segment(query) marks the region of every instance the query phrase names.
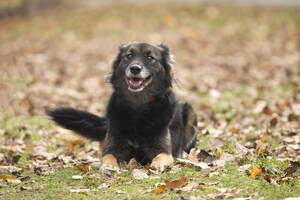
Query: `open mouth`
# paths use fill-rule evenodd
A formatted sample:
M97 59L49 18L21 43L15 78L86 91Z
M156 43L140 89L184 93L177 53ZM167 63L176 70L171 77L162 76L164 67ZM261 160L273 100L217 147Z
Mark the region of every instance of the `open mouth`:
M126 81L128 85L128 90L132 91L133 92L138 92L142 91L145 87L151 83L152 79L151 75L146 78L134 77L128 77L127 76Z

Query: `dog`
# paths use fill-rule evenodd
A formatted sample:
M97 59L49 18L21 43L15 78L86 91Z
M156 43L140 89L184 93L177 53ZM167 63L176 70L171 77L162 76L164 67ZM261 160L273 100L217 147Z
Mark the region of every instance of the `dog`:
M172 89L172 69L173 59L169 48L164 44L156 45L140 42L132 42L120 46L116 57L112 65L112 74L109 80L114 88L109 100L105 117L100 117L87 112L66 107L59 108L48 110L48 115L59 125L63 127L74 131L86 137L99 141L101 145L102 155L102 168L108 168L119 169L119 164L134 158L141 164L146 164L150 163L150 167L156 170L162 171L174 162L174 158L182 156L184 151L188 153L190 149L195 147L197 140L197 117L191 105L178 101Z

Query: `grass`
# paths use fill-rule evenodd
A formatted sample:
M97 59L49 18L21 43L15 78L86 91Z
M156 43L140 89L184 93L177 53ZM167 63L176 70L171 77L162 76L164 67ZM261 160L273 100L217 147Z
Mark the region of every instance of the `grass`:
M57 170L53 174L46 176L38 176L30 173L30 179L22 183L22 185L9 186L1 189L0 192L1 197L5 199L31 199L52 199L56 198L65 199L121 199L125 198L136 199L177 199L181 196L195 195L196 196L209 197L209 195L216 193L216 188L231 188L241 190L238 196L245 197L256 193L266 199L281 199L285 197L299 196L300 181L295 179L285 182L278 187L270 185L262 178L253 179L243 172L240 172L236 164L231 163L226 165L223 169L218 170L216 175L212 177L204 177L200 171L193 168L183 168L178 172L174 174L166 173L161 174L157 180L156 175L150 175L150 178L145 180L137 180L133 179L131 172L124 172L119 175L117 183L109 189L97 190L103 181L97 178L90 178L87 176L81 180L74 180L70 177L81 173L77 169L73 168L68 168ZM169 190L163 194L157 194L145 191L155 187L155 184L163 182L165 180L180 178L180 177L185 176L192 180L201 184L201 189L195 192L186 194L182 194ZM279 163L273 160L268 160L267 162L263 161L269 167L275 168L281 172L286 164ZM69 190L73 188L88 188L96 190L86 193L70 193ZM32 190L21 190L21 186L32 187ZM218 182L218 185L210 186L206 183ZM93 169L90 173L94 174L98 173L97 169Z
M284 182L279 187L271 185L261 177L253 179L247 173L239 171L239 166L235 163L228 163L224 168L220 168L214 176L210 177L205 177L201 171L195 168L189 167L183 167L175 173L150 174L150 178L142 180L135 180L132 175L132 171L130 170L117 175L117 183L108 189L97 189L104 181L98 176L99 172L97 168L93 168L82 180L73 180L72 175L82 174L77 168L73 167L62 168L49 175L43 176L37 175L27 168L30 164L29 155L26 151L22 153L17 165L25 169L24 175L30 178L17 185L9 185L0 189L0 197L7 200L14 199L53 199L57 198L62 199L70 199L74 200L81 199L160 199L177 199L181 197L196 196L201 196L209 200L212 194L218 194L217 188L226 188L237 189L241 191L234 197L247 197L256 194L267 199L281 199L285 197L300 196L300 181L296 179L292 179ZM188 177L192 181L200 183L200 189L189 193L177 193L176 191L168 190L162 194L156 194L150 191L157 184L165 181L163 180L176 179L184 176ZM46 130L52 128L51 123L42 117L27 118L23 117L19 119L10 115L6 115L1 123L2 128L9 128L9 130L19 130L20 125L19 120L26 124L28 133L33 133L38 129L42 129ZM264 166L265 169L270 169L278 173L282 173L289 163L270 158L266 158L262 157L254 161L259 165ZM87 193L69 193L71 188L88 188L93 190ZM223 147L226 152L234 153L234 143L230 142ZM208 184L216 182L217 186ZM30 190L24 190L21 188L27 188L30 187ZM249 161L244 164L250 164L253 162ZM300 175L299 171L295 176Z

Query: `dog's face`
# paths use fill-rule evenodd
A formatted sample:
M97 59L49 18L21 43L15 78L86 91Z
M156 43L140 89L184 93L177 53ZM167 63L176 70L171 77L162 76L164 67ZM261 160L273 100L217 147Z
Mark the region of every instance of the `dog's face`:
M168 47L164 45L160 45L156 46L146 43L132 43L123 45L119 48L119 52L113 64L113 72L111 80L115 90L118 92L122 92L132 96L141 95L158 95L164 91L171 86L172 79L171 75L171 71L172 57Z

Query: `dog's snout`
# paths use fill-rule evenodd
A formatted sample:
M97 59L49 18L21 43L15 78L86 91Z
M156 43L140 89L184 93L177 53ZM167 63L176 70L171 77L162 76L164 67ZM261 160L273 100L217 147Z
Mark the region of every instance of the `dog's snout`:
M142 69L142 66L135 64L133 65L131 65L130 67L130 71L132 74L136 74L135 75L140 73Z

